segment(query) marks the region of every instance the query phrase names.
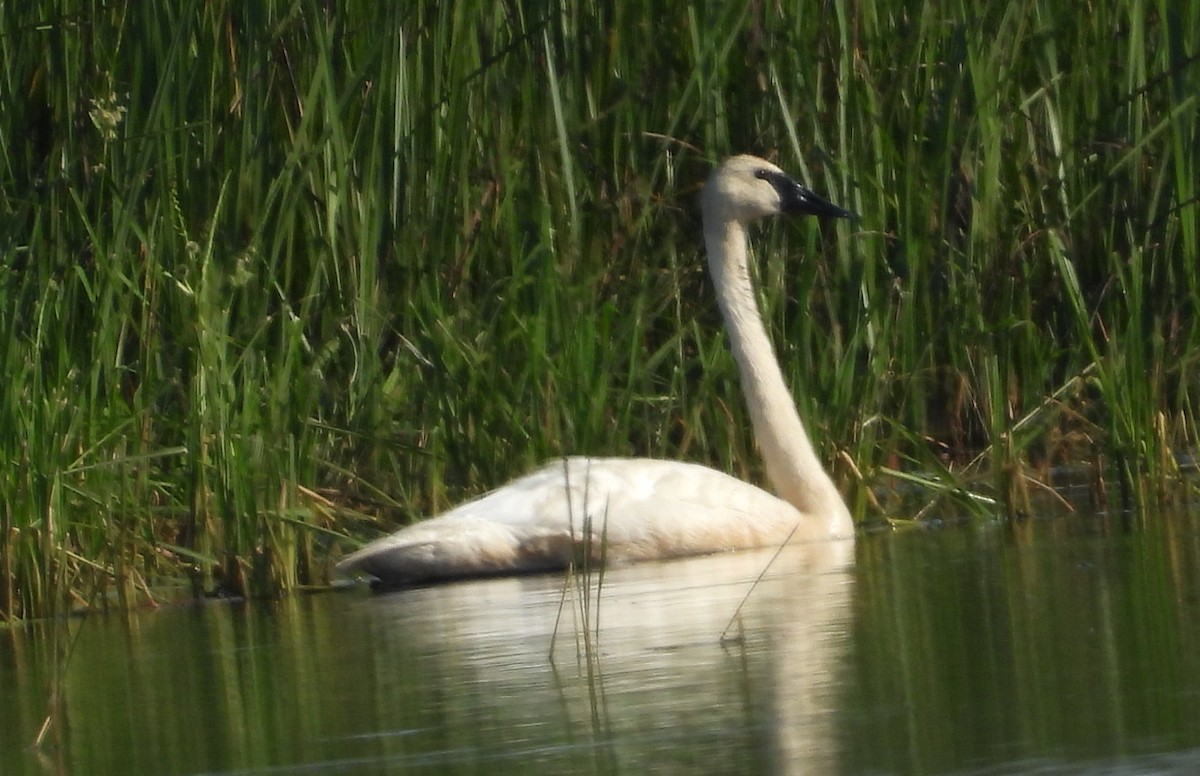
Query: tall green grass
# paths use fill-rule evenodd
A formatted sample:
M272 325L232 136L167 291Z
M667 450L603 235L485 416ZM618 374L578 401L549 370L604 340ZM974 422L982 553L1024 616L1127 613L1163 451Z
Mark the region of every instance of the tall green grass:
M994 3L649 4L533 3L110 2L2 5L0 13L0 536L0 617L13 618L110 601L132 606L173 581L195 592L270 594L323 580L342 535L409 521L563 453L650 455L698 460L757 478L757 462L702 261L695 196L712 162L733 151L766 154L863 218L856 226L771 223L758 235L763 301L790 379L820 447L865 519L914 517L929 503L1010 513L1025 508L1030 482L1053 482L1052 467L1068 462L1118 474L1115 492L1157 498L1177 480L1173 452L1195 446L1198 273L1196 169L1200 6L1123 0L1099 9L1041 0Z

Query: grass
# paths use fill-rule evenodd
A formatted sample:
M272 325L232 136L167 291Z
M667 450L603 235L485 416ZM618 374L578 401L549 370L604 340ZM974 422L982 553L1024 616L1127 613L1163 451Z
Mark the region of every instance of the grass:
M1010 514L1025 510L1031 482L1053 482L1056 465L1088 465L1122 498L1150 502L1179 490L1174 453L1196 445L1196 354L1200 352L1196 168L1200 5L1122 0L1102 10L1041 0L800 5L665 2L616 8L586 2L328 3L305 0L67 3L0 8L0 370L0 616L9 620L94 605L146 603L167 582L191 591L268 595L323 581L340 537L410 521L563 453L650 455L696 460L757 478L747 421L700 256L696 195L712 163L732 151L766 154L863 218L855 228L772 223L758 237L764 305L804 416L863 520L909 518L926 510Z

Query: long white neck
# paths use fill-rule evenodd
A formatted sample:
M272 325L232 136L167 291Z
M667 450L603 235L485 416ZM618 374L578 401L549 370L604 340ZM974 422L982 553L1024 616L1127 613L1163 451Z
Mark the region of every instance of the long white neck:
M827 523L831 533L849 535L853 533L853 524L848 509L829 476L824 470L801 421L794 402L785 382L760 314L749 274L746 227L736 219L718 218L712 223L706 217L705 238L709 264L734 356L739 366L742 388L749 410L757 443L764 460L768 476L778 495L806 515Z

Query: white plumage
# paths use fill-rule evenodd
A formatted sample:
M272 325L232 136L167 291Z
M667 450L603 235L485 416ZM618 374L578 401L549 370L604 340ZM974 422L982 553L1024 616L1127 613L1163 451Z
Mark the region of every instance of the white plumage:
M792 537L801 541L852 539L854 525L848 510L812 447L779 368L756 305L748 265L746 224L782 212L846 218L852 214L827 202L765 160L742 155L727 160L708 178L702 200L704 233L710 268L760 450L777 496L721 472L695 464L651 459L571 458L554 462L478 499L373 542L343 559L336 568L340 574L365 573L389 584L558 569L583 556L611 562L639 561L775 545Z

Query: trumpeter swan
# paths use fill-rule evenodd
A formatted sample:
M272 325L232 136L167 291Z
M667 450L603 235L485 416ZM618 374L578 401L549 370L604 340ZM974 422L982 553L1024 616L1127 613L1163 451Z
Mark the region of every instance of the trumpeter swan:
M850 513L814 450L781 373L757 307L748 266L747 225L757 220L784 212L846 218L852 214L823 199L764 159L741 154L724 161L708 178L702 196L703 227L709 266L767 474L778 496L716 470L694 464L662 460L576 457L553 462L476 500L367 544L337 564L337 573L371 575L385 584L434 581L467 576L506 574L564 568L583 551L616 562L667 558L781 544L791 536L798 540L852 539L854 526Z

